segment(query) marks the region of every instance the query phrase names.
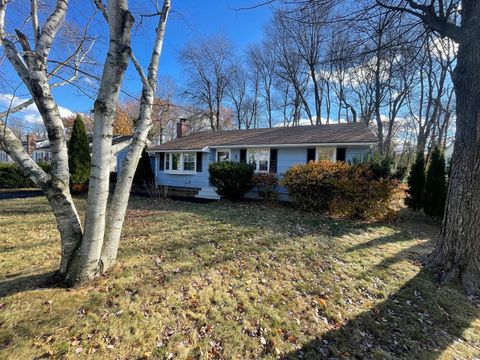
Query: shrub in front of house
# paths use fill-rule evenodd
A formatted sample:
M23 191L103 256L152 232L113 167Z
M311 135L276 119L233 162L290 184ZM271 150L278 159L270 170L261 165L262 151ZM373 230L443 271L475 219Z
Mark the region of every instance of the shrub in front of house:
M334 181L334 194L333 199L330 205L330 211L332 215L354 219L369 220L383 219L391 217L394 213L393 204L393 200L395 195L399 189L399 180L388 177L384 178L378 178L368 165L355 165L349 167L348 171L338 179Z
M371 171L376 179L396 179L401 181L405 178L407 169L406 167L395 162L394 158L387 156L379 157L381 156L376 155L367 160L364 164L368 166Z
M289 194L300 208L307 210L320 211L329 211L331 215L357 219L379 219L389 216L392 212L392 201L399 186L399 181L391 178L378 178L368 164L360 165L350 165L343 163L333 163L329 161L321 161L317 163L311 162L306 165L296 165L287 171L281 183L287 187Z
M261 197L266 201L274 200L276 192L278 185L278 179L275 173L258 173L253 175L252 180L253 184L256 186Z
M243 195L253 187L252 178L254 171L253 166L242 162L224 161L220 162L209 164L209 172L211 184L216 187L219 195L230 200L237 200L243 197Z
M21 188L28 188L35 187L35 185L29 178L24 175L22 171L17 164L13 163L6 164L0 164L0 189ZM40 163L38 164L44 171L49 172L51 168L51 165L47 163Z
M287 170L282 181L282 185L287 187L289 194L296 202L299 207L305 210L328 210L333 199L335 187L335 181L341 178L348 171L349 165L343 162L332 163L326 160L325 161L311 162L305 165L296 165Z

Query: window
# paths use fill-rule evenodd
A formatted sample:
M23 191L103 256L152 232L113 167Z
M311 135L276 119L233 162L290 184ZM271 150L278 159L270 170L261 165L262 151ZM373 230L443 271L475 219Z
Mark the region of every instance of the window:
M179 170L179 164L181 156L181 154L179 153L172 153L171 156L171 170L175 171L178 170Z
M334 147L319 147L317 150L317 161L326 160L332 161L332 162L336 161L336 148Z
M196 171L196 153L165 153L165 172L184 173L191 173Z
M184 154L183 155L183 170L186 171L195 171L196 154L192 153L186 153Z
M247 154L248 163L253 164L255 172L268 172L269 170L269 166L270 150L268 149L248 149Z
M217 153L217 162L228 161L230 160L230 150L218 150Z

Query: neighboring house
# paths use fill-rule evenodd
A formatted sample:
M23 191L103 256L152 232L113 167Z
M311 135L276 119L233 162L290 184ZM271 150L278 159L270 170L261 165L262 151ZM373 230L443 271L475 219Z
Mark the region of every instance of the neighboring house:
M22 141L22 144L24 148L31 157L32 155L34 150L38 144L36 141L36 136L34 135L27 135L26 137L26 141ZM12 158L4 151L0 149L0 163L12 163L14 162Z
M117 172L121 167L121 162L126 155L128 151L129 146L132 140L132 136L114 136L112 140L112 145L111 172ZM32 158L37 162L42 161L51 162L51 152L50 145L47 140L46 143L41 146L38 146L33 152ZM91 139L89 139L90 145L91 147Z
M197 132L186 136L189 127L184 121L177 125L177 139L161 145L152 146L147 150L152 158L157 186L167 186L176 192L183 190L188 194L200 198L219 199L218 195L210 184L208 169L209 163L227 160L248 162L253 164L257 173L267 172L276 173L279 178L294 164L304 164L312 160L351 161L365 159L371 152L377 141L376 137L368 127L359 123L269 128L263 129ZM279 188L279 200L289 200L285 189ZM257 192L251 191L246 197L258 197Z
M451 160L453 156L454 144L453 140L449 145L446 146L444 153L445 158L446 162L447 166Z

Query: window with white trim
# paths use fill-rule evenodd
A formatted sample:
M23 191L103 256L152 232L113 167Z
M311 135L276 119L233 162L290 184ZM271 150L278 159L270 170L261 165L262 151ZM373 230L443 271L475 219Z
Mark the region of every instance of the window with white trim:
M228 161L230 160L230 149L224 149L220 150L217 150L217 162Z
M318 147L317 150L317 161L328 160L334 162L336 161L336 148L334 147Z
M164 171L168 172L177 173L192 173L196 172L196 153L192 152L187 152L183 153L178 152L174 153L165 153L165 166Z
M253 164L255 173L256 172L268 172L269 170L270 154L270 150L268 149L248 149L247 152L247 157L248 163Z

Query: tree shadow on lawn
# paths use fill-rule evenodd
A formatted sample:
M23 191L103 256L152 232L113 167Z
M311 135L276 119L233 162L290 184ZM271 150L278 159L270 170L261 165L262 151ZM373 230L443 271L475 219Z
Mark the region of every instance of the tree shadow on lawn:
M51 271L43 273L12 277L11 279L0 281L0 299L9 296L26 291L44 288L62 288L64 287L61 282L60 283L56 277L56 271Z
M439 286L434 273L423 268L395 292L384 301L354 318L303 345L299 350L286 354L282 359L328 359L332 358L347 359L438 359L451 344L460 342L469 354L475 353L480 354L478 343L470 344L463 336L464 331L480 316L480 309L468 299L461 288L455 284ZM430 251L432 244L422 243L400 251L392 257L385 259L358 277L363 277L369 273L376 274L378 270L389 270L394 264L404 261L420 261L423 256Z

